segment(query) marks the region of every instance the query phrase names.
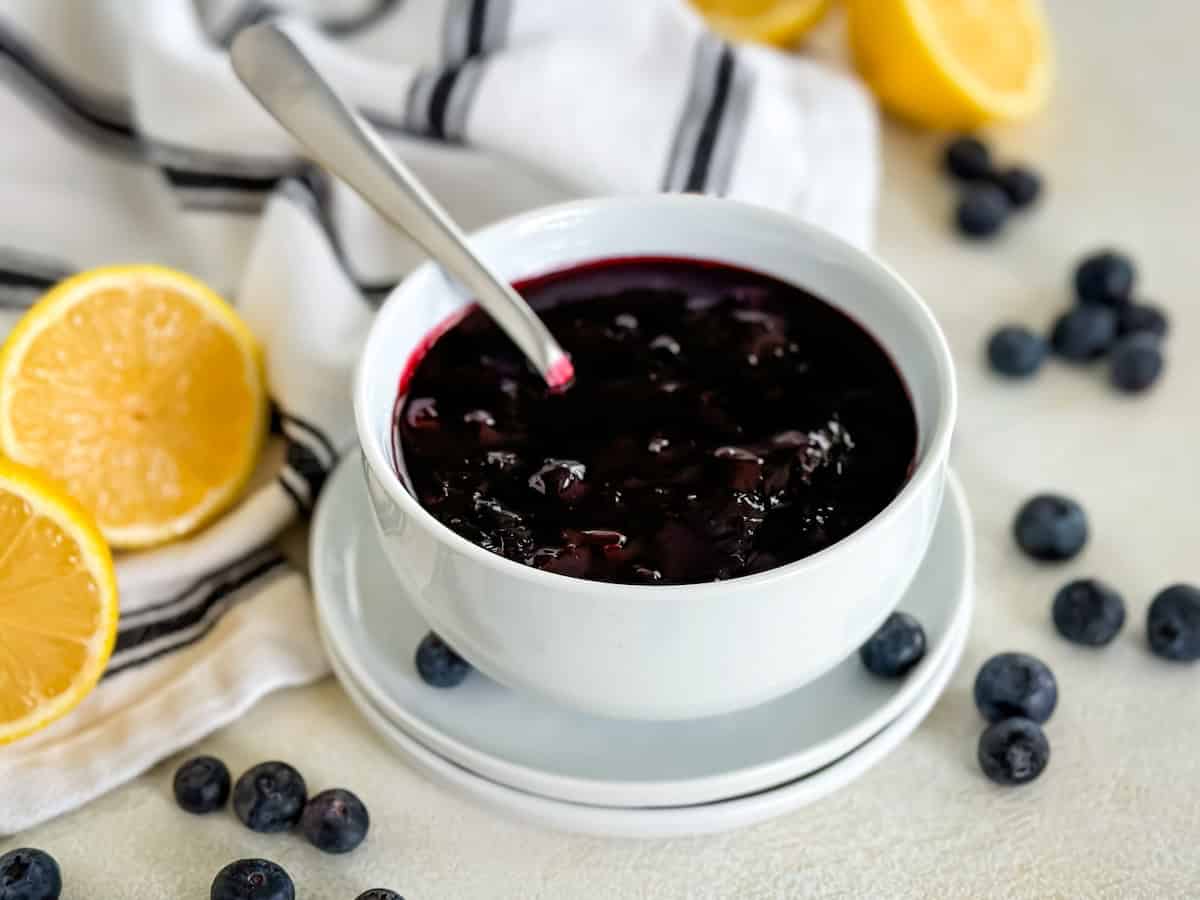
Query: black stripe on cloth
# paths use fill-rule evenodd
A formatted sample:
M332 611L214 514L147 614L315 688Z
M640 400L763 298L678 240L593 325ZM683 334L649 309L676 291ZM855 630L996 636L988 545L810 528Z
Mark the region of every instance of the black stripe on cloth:
M405 107L405 131L448 142L462 142L465 137L466 122L483 73L483 59L476 58L457 65L421 71L414 79L409 89Z
M123 615L118 625L118 631L140 627L137 623L149 616L156 621L188 606L195 601L195 596L204 589L212 586L220 579L226 580L244 573L240 571L275 552L274 544L271 542L257 546L231 561L208 572L189 583L187 587L168 598L158 602L146 605ZM158 616L159 612L167 615Z
M287 468L302 478L307 486L310 506L319 496L328 474L328 470L315 453L307 446L299 441L289 440L286 447L285 456Z
M0 65L0 73L16 72L21 78L7 80L19 95L75 133L135 159L156 165L175 189L182 191L207 191L217 199L183 204L192 208L221 209L238 212L247 212L247 199L236 192L265 196L286 176L296 173L305 164L297 158L268 159L254 156L201 151L138 134L124 100L100 97L74 84L19 35L0 23ZM397 123L372 115L373 123L389 131L398 130Z
M482 53L484 49L485 28L487 19L488 0L472 0L467 29L467 36L464 59L468 59Z
M721 128L722 120L728 100L736 63L735 51L728 43L722 47L716 70L712 99L703 119L688 174L683 186L683 191L703 191L706 186L714 147Z
M63 264L13 248L0 246L0 309L25 309L35 301L43 292L73 273L73 269Z
M65 113L95 136L103 138L107 144L116 144L125 150L141 155L140 141L131 123L131 117L124 101L113 98L102 98L72 84L55 70L34 48L0 22L0 61L5 61L25 78L26 82L45 98L53 100L61 113Z
M454 67L443 71L438 75L432 89L427 113L428 131L431 136L441 140L446 140L448 136L446 128L446 113L450 100L451 94L461 71L461 67Z
M273 190L286 173L259 176L227 173L182 170L174 167L165 166L161 168L168 181L177 188L196 189L215 189L257 192L268 192Z
M329 194L329 183L324 173L314 167L307 167L303 172L289 176L280 182L280 195L291 201L299 208L307 212L322 231L345 274L369 303L376 305L389 294L396 284L395 279L378 282L361 279L352 271L342 243L333 222Z
M713 147L705 188L706 193L725 196L730 190L736 159L744 140L755 80L755 73L750 67L741 64L735 57L735 65L729 88L722 125Z
M59 279L52 278L20 271L16 271L0 266L0 287L7 288L25 288L34 290L43 291L54 285Z
M120 662L120 655L134 648L190 627L203 618L208 609L220 599L250 583L283 561L284 557L277 549L260 547L247 556L200 581L187 591L167 601L138 611L136 615L143 617L149 613L161 612L166 614L155 618L143 625L120 626L113 654L115 661Z
M281 487L288 495L296 507L298 512L303 515L308 512L308 506L305 499L301 496L298 490L289 483L285 473L281 473L277 480Z
M291 413L280 411L279 413L281 424L292 425L313 437L324 449L328 455L328 461L331 466L338 456L336 448L324 431L314 424Z
M114 655L104 675L106 679L126 671L146 665L165 656L195 644L207 636L239 599L244 599L251 584L261 586L272 576L287 567L287 559L280 553L275 553L239 577L215 586L201 604L174 620L159 623L119 635ZM133 654L135 648L144 647L155 641L162 641L162 647L142 654Z
M710 107L723 45L713 34L705 33L696 41L692 54L691 70L688 79L688 89L675 128L662 182L662 191L679 191L683 189L691 169L700 133L706 114Z

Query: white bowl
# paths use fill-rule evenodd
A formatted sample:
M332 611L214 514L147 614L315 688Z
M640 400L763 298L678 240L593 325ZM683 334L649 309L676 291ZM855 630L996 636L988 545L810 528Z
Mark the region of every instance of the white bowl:
M355 387L355 413L370 495L383 546L403 588L431 627L481 671L509 687L533 691L589 713L639 719L677 719L726 713L769 700L816 678L855 650L895 607L925 554L942 501L956 402L954 372L945 338L927 307L907 285L878 260L820 229L778 213L725 200L689 195L588 200L542 209L495 224L474 235L473 245L501 274L515 281L588 261L626 256L673 256L719 261L762 272L803 287L855 318L888 351L907 385L919 425L914 473L896 498L861 529L815 555L759 574L713 583L677 586L616 585L566 577L520 565L476 546L435 520L408 491L393 465L393 414L401 375L440 324L470 302L434 264L423 264L395 289L377 316L363 352Z

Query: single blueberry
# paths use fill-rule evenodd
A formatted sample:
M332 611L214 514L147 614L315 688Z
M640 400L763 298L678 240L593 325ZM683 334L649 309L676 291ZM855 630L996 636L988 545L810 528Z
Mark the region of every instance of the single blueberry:
M1126 617L1125 604L1120 594L1109 586L1095 579L1081 579L1069 582L1056 593L1052 608L1052 619L1057 630L1061 636L1074 643L1090 646L1102 646L1111 642L1122 629Z
M1047 344L1041 336L1022 326L1004 326L995 331L990 338L987 345L987 356L993 370L1000 374L1011 377L1026 377L1035 373L1043 363L1047 352Z
M873 674L887 678L897 678L904 675L923 659L926 651L926 636L922 625L912 616L902 612L894 612L860 649L860 657L865 667Z
M255 765L238 778L233 791L233 809L244 825L256 832L270 833L286 831L299 821L307 799L307 791L304 779L296 769L284 762L270 761Z
M369 816L366 807L354 793L343 789L331 789L322 792L310 799L301 817L301 828L306 838L316 847L324 852L338 854L349 852L359 846L366 837L369 827Z
M1057 704L1057 684L1053 673L1042 661L1028 654L1010 652L995 655L980 668L974 684L974 698L978 709L987 720L993 722L1014 717L1022 717L1043 723L1050 718Z
M430 686L441 688L450 688L460 685L471 670L471 666L437 635L431 631L418 646L415 657L416 667L423 681Z
M955 219L959 232L965 236L978 239L990 237L998 233L1007 220L1011 210L1011 205L1006 194L996 186L989 184L973 185L966 189L956 208Z
M1150 647L1155 654L1168 660L1189 662L1200 659L1200 589L1187 584L1176 584L1165 589L1156 595L1149 608L1147 620L1147 631Z
M1113 350L1110 371L1110 382L1119 390L1129 393L1139 393L1151 387L1160 377L1165 365L1160 338L1150 333L1137 333L1121 340Z
M1057 355L1071 362L1089 362L1104 356L1111 348L1117 336L1117 318L1112 309L1102 306L1085 304L1071 309L1061 315L1054 324L1050 339L1051 347Z
M1075 272L1074 281L1077 296L1081 302L1117 307L1127 304L1130 300L1136 278L1136 270L1131 258L1114 250L1101 250L1090 255L1080 262Z
M205 814L223 807L228 799L231 787L231 778L229 770L221 760L210 756L201 756L186 761L177 769L173 783L174 795L178 805L185 811L196 814Z
M994 175L994 183L1005 193L1013 207L1018 209L1027 208L1036 202L1040 195L1042 188L1042 179L1035 171L1023 166L1014 166Z
M1027 718L1013 717L994 723L984 730L978 743L978 760L983 773L995 783L1006 786L1016 786L1033 781L1043 772L1049 760L1050 750L1048 740L1038 723Z
M230 863L217 874L211 886L210 900L295 900L295 890L292 880L285 870L274 862L262 859L242 859Z
M992 174L991 154L988 146L976 137L961 135L951 140L946 146L943 153L943 167L950 175L963 181L976 181L985 179Z
M394 891L387 889L379 888L375 888L366 891L359 895L355 900L405 900L402 896Z
M1075 557L1082 549L1088 540L1088 527L1086 515L1078 503L1069 498L1052 494L1042 494L1033 497L1022 505L1015 519L1013 529L1017 544L1028 556L1041 561L1064 561Z
M62 890L61 872L53 857L41 850L30 848L18 848L0 855L0 900L58 900Z
M1143 303L1137 303L1122 307L1118 312L1118 335L1122 337L1137 333L1149 333L1161 338L1166 336L1169 329L1169 321L1164 311L1155 305Z

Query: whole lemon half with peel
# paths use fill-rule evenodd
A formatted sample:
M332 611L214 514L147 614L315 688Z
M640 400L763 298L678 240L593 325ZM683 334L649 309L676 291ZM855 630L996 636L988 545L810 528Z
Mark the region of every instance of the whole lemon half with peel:
M919 125L942 129L971 129L993 121L1026 119L1044 107L1049 95L1052 78L1052 48L1045 16L1039 0L847 0L850 36L856 67L887 111Z
M704 14L712 28L723 36L731 40L756 42L784 46L794 43L821 21L832 5L832 0L692 0L693 5Z
M0 746L48 725L75 707L96 685L113 650L118 620L117 586L110 552L88 513L58 487L39 474L0 457Z
M251 476L266 433L267 405L260 352L254 336L226 302L195 278L161 266L137 265L94 269L65 280L42 297L16 326L0 353L0 454L47 474L90 512L112 548L140 548L161 544L193 533L233 504Z

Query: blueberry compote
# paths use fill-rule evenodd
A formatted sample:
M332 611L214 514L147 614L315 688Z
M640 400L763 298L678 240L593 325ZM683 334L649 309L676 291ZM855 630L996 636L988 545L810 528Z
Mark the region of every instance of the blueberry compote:
M435 339L403 387L397 415L398 448L420 503L448 527L487 550L542 570L592 580L638 584L697 583L761 572L819 551L859 528L895 498L909 474L917 440L914 414L903 383L879 344L844 314L797 287L745 270L685 259L610 260L558 273L519 286L574 361L576 384L564 393L551 393L498 328L477 309Z

